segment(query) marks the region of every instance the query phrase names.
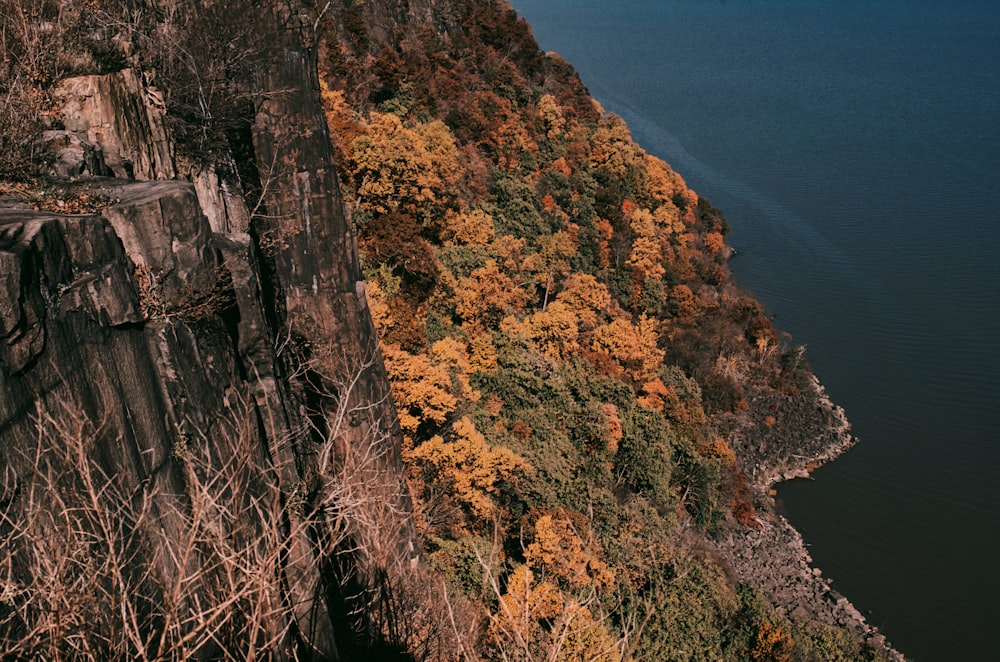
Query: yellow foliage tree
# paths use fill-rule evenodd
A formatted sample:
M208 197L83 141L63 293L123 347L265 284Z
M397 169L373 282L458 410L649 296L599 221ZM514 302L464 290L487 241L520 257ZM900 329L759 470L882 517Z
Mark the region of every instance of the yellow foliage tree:
M437 434L408 453L408 459L434 474L436 484L446 486L449 494L467 507L474 518L487 521L495 512L496 507L491 497L497 493L500 481L516 482L518 476L531 471L531 466L521 457L509 449L490 445L468 417L463 417L453 424L453 439L447 440Z
M660 205L653 214L653 219L657 229L657 235L663 239L675 238L681 235L685 232L685 227L680 210L670 200Z
M636 325L623 318L618 318L607 324L595 328L592 346L593 350L607 355L620 365L628 376L639 382L647 381L655 376L655 372L663 360L665 353L657 347L658 337L655 320L642 315Z
M566 121L563 115L562 110L558 102L552 94L545 94L539 99L538 106L539 117L541 118L546 135L551 140L555 140L561 137L565 133Z
M644 383L642 389L643 395L638 397L637 401L644 406L663 412L666 404L666 399L672 395L676 400L676 393L673 387L667 388L659 378L657 379Z
M539 351L556 360L562 360L579 350L577 316L569 306L562 302L556 300L544 310L533 314L526 318L520 326L520 330L534 345Z
M392 343L383 343L383 356L399 414L400 425L404 432L413 433L424 423L429 422L439 425L445 423L449 414L453 413L460 402L477 402L481 394L470 385L469 378L472 367L467 347L456 338L446 337L436 342L424 352L413 354Z
M605 622L594 617L591 609L578 598L566 595L554 584L546 580L538 581L530 568L523 565L515 569L508 580L506 592L499 598L497 610L491 617L489 630L502 659L524 661L546 659L552 662L621 662L620 642L614 638Z
M347 102L343 90L330 89L321 76L320 81L321 98L328 126L330 130L331 140L338 158L338 166L346 166L345 157L350 151L351 144L363 131L361 124L355 120L353 111Z
M634 269L641 280L654 279L661 279L666 272L663 263L663 255L658 241L651 237L639 236L633 242L627 263Z
M720 459L726 466L732 467L736 467L736 456L735 452L724 439L716 438L700 447L699 450L703 455Z
M535 539L525 550L526 561L530 567L544 573L545 578L553 578L564 583L572 588L588 587L605 588L614 583L614 572L592 553L567 519L547 514L539 517L535 524Z
M707 252L712 255L717 255L725 249L725 240L722 234L718 232L709 232L704 239L704 246Z
M512 622L523 622L526 618L533 621L557 617L564 609L564 600L557 586L547 581L536 582L534 574L527 565L521 565L508 577L507 592L501 597L500 604L501 617Z
M482 395L470 385L469 375L472 370L468 349L465 344L453 337L446 337L435 342L430 348L429 353L436 364L448 366L453 382L453 390L460 399L467 402L477 402Z
M594 132L592 140L591 164L596 168L604 167L620 177L624 176L630 166L643 163L645 152L637 145L633 141L628 127L622 118L614 114L607 114Z
M446 245L462 244L483 245L489 244L495 237L493 217L480 209L475 209L470 211L456 212L450 211L446 214L444 226L441 235Z
M554 644L555 658L556 662L621 662L622 658L618 642L613 636L604 622L595 618L589 607L585 606L574 600L567 604L554 628L555 640Z
M490 137L496 148L498 165L507 169L516 169L520 164L521 155L527 152L537 153L538 147L525 128L518 117L514 117L504 122L492 132Z
M480 331L469 336L469 361L471 371L488 373L493 371L497 367L498 361L498 357L493 342L492 334L487 331Z
M544 284L545 289L543 301L543 309L548 303L550 292L556 278L564 276L570 272L569 259L579 250L579 245L571 233L566 231L559 231L549 235L543 235L538 238L540 250L525 257L520 266L521 271L530 276L534 281L540 285Z
M536 582L534 574L526 565L520 565L508 577L506 590L499 598L496 611L490 618L489 633L502 658L527 662L543 654L550 637L549 633L541 627L540 621L555 619L563 613L565 608L565 599L557 586L547 581Z
M426 222L435 206L450 195L461 174L458 149L448 127L443 122L435 121L408 128L396 115L373 112L369 117L366 134L356 137L351 144L351 157L358 206L380 213L386 213L397 210L407 212Z
M520 269L524 258L524 253L527 242L525 238L518 238L511 235L504 235L492 242L491 249L496 258L497 264L500 269L508 273L514 273Z
M657 234L657 224L654 216L648 209L642 208L636 208L630 202L628 206L632 208L631 213L627 214L630 227L634 234L640 237L655 238Z

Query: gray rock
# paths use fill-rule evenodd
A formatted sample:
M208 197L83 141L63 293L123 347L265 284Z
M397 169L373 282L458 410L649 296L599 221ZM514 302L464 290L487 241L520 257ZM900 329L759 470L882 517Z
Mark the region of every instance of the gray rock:
M143 84L141 76L132 68L110 74L73 77L60 82L53 93L66 130L86 141L100 146L108 169L117 177L143 180L172 178L176 175L172 146L166 129L165 110L154 89Z
M41 154L42 167L45 174L54 177L71 179L86 175L95 176L107 176L113 174L105 163L102 147L74 132L63 130L50 130L43 133L37 142L37 147Z
M220 172L217 167L192 166L187 176L194 185L198 200L213 232L225 234L236 233L245 233L249 230L250 212L246 205L241 184L235 172L235 164L229 163L228 172Z

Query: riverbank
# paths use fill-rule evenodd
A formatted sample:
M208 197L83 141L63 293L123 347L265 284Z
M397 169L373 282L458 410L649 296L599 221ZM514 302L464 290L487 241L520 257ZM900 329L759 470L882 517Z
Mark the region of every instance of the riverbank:
M759 528L733 527L725 537L714 542L716 551L738 580L756 586L780 615L800 624L814 622L845 629L860 640L883 652L890 660L901 662L905 659L847 598L832 588L832 580L823 576L821 570L812 566L812 560L801 535L783 516L774 512L773 487L777 482L808 477L812 471L845 453L858 442L843 409L832 402L815 376L808 374L794 393L780 394L772 390L762 390L749 399L749 414L732 434L730 441L757 496L758 502L770 509L757 517Z

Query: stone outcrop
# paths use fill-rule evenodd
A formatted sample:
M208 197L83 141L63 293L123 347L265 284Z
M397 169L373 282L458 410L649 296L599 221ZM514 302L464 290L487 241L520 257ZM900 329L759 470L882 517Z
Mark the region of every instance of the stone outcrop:
M235 164L231 162L226 163L227 169L220 173L219 166L191 166L186 177L193 183L203 212L208 220L213 232L227 234L248 232L250 223L250 211L247 207L241 183L235 173Z
M812 560L798 531L792 527L784 517L761 518L759 528L747 528L730 532L728 536L715 543L716 548L739 579L757 586L779 614L800 623L816 622L836 628L842 628L856 637L884 651L890 659L902 662L903 656L892 648L877 628L869 624L857 608L845 597L833 589L829 580L823 577L819 569L812 567Z
M107 176L112 174L105 162L102 147L77 133L65 130L51 130L43 133L37 142L45 174L52 177L70 179L82 176Z
M176 175L171 143L167 135L163 97L153 86L144 85L139 73L131 68L113 74L84 76L65 79L53 92L66 130L83 138L90 143L100 145L105 165L117 177L143 180L172 178Z
M126 69L112 74L80 76L64 79L53 92L58 114L64 128L45 132L39 139L43 168L47 175L63 178L102 176L141 180L163 180L182 176L194 184L198 200L213 232L221 233L248 232L250 214L244 198L242 186L231 158L218 156L219 163L190 164L179 170L175 162L175 151L168 135L165 107L161 92L137 70Z
M16 504L25 487L40 481L39 457L62 458L56 473L72 476L72 459L59 454L64 421L76 421L76 444L122 494L138 495L156 517L127 517L128 536L151 549L167 549L203 524L201 485L217 468L239 475L249 518L234 535L252 540L280 528L280 596L285 621L272 632L275 655L338 659L366 649L383 634L376 619L389 619L393 592L420 559L400 459L400 433L366 300L353 232L340 195L316 79L315 52L302 35L309 30L284 15L273 48L282 55L261 84L283 92L263 100L254 133L258 162L276 163L262 207L268 220L253 228L237 177L215 167L185 167L189 181L178 180L161 98L137 70L63 80L56 92L63 127L43 136L48 174L75 180L74 191L97 203L81 214L58 214L0 202L0 507ZM151 551L154 569L140 571L148 604L170 603L166 590L186 569ZM208 638L198 654L211 658L215 641Z
M815 376L810 374L800 379L801 383L789 394L773 389L750 389L748 395L749 408L745 419L728 440L740 461L741 467L751 481L760 486L770 487L775 482L808 476L812 470L848 451L858 441L850 432L850 424L843 409L833 403Z
M21 209L0 210L0 460L8 477L3 491L35 481L39 454L60 452L48 443L70 443L40 433L47 420L57 427L77 419L93 462L126 493L145 493L157 514L132 535L151 542L184 540L194 497L182 452L219 460L238 456L242 466L254 468L258 488L278 495L290 482L279 470L296 466L288 448L274 440L291 438L295 424L287 412L294 409L273 379L275 369L270 331L262 322L261 301L252 266L252 252L245 237L221 238L225 251L218 248L189 183L169 181L94 186L94 193L113 193L120 201L98 213L67 216ZM301 551L312 547L300 538L298 555L288 554L290 587L311 610L301 613L300 629L313 631L321 582L315 557ZM238 425L242 421L260 419L268 425ZM263 523L247 521L251 529Z
M275 318L297 351L291 371L307 366L307 377L297 383L302 401L315 401L331 391L339 394L339 405L312 411L317 426L341 430L329 458L302 458L308 474L324 464L351 468L354 456L368 454L377 459L375 465L360 471L352 469L343 474L345 484L352 489L380 495L378 507L364 515L374 526L349 528L347 535L360 552L349 574L352 586L341 607L344 612L362 612L390 619L391 600L384 599L399 591L419 561L419 546L412 517L412 507L404 481L401 456L402 436L367 302L354 231L340 192L333 150L319 93L316 52L311 41L312 25L309 17L295 12L295 3L277 3L271 10L271 24L277 26L263 86L281 93L264 93L252 132L257 163L271 164L263 203L266 213L255 228L268 247L274 267ZM376 637L374 618L363 624L365 638ZM319 500L325 500L328 486L319 488Z

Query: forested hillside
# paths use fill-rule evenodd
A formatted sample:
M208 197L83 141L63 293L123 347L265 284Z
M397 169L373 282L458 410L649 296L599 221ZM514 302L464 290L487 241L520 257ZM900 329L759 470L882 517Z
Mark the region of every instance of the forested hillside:
M358 231L371 302L404 433L404 456L427 561L491 613L483 643L486 654L533 659L859 659L867 655L846 637L807 623L791 624L769 611L751 586L734 584L698 541L734 527L761 527L770 502L749 488L745 471L753 471L761 455L735 453L726 439L758 436L776 447L783 443L768 434L785 415L777 407L812 389L800 349L782 342L757 301L734 285L727 270L726 219L664 163L634 143L623 120L602 110L559 55L540 53L527 25L504 6L469 2L454 5L460 29L432 23L398 26L383 40L373 40L361 3L348 3L347 22L330 21L321 63L324 103L340 163L342 185Z
M758 301L731 281L725 217L666 164L634 143L624 122L594 102L568 62L540 51L527 24L502 2L471 0L290 3L278 27L249 3L226 0L198 3L110 0L28 3L0 0L4 56L0 77L3 192L38 209L83 213L119 202L60 190L52 153L39 149L36 134L59 123L51 91L64 77L135 69L162 103L178 178L197 180L207 171L245 200L252 270L260 261L260 299L273 300L261 323L291 330L272 338L276 379L299 405L303 428L348 441L305 457L294 440L296 476L276 471L281 503L274 512L300 534L278 543L289 549L323 537L313 517L335 518L344 536L317 553L328 605L344 599L343 613L331 608L336 645L316 657L372 659L375 638L398 659L597 660L878 660L885 656L853 633L773 605L726 561L714 542L774 524L769 482L799 455L820 455L817 440L832 423L801 351L777 333ZM404 582L379 569L391 546L366 550L364 513L320 499L334 482L310 483L328 451L341 468L358 451L355 412L381 412L385 438L402 459L409 495L392 496L402 548L416 529L419 573ZM356 333L367 348L367 313L344 313L346 286L323 269L349 271L352 231L381 350L359 372L375 370L371 388L347 410L314 405L319 393L340 394L345 381L327 380L325 357L352 351L339 333ZM322 229L324 210L298 201L319 190L308 141L329 141L350 229ZM148 304L128 328L167 329L189 324L196 334L236 335L232 301L213 300L197 320ZM0 594L0 636L23 641L29 624L12 584ZM218 659L269 657L275 650L239 649L242 629L199 650ZM317 89L289 92L292 50L318 65ZM328 131L281 119L313 98L321 99ZM325 320L308 301L329 286L336 293L322 314L349 316L349 322ZM173 447L174 464L193 466L194 435ZM391 592L374 611L353 596L381 586ZM382 407L377 378L382 360L396 407ZM12 486L0 525L19 532ZM201 465L177 479L183 486L212 468ZM222 288L238 300L241 284L223 280ZM324 333L331 336L327 355L315 343ZM335 184L323 205L340 206ZM292 230L283 218L294 215L306 224ZM311 244L313 233L331 235L326 244ZM301 41L274 38L293 29ZM114 173L89 170L81 181ZM269 560L290 564L282 551Z

